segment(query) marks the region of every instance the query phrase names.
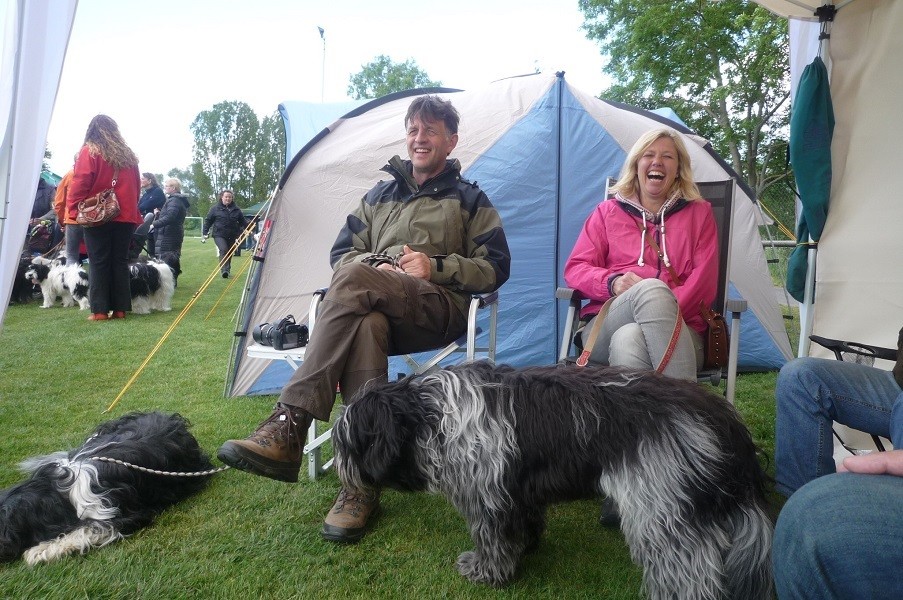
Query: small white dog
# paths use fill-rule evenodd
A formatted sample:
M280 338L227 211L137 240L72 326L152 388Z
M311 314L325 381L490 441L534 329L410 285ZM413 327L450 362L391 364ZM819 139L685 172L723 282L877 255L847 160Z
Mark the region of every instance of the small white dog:
M51 308L59 296L64 307L71 307L78 303L80 310L87 310L89 306L88 293L88 274L80 265L67 265L59 259L50 260L42 257L37 257L32 260L32 264L25 274L25 278L34 284L40 286L43 298L42 308Z

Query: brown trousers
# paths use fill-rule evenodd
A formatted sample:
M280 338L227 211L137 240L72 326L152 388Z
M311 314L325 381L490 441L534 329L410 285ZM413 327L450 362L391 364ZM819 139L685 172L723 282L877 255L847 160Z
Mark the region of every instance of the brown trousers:
M353 262L340 268L334 274L329 289L320 306L315 326L305 353L305 359L282 390L279 402L305 410L319 420L328 420L335 401L337 383L346 402L352 400L358 390L371 380L382 382L388 379L388 356L423 351L441 347L459 338L466 329L466 316L456 307L448 290L426 280Z

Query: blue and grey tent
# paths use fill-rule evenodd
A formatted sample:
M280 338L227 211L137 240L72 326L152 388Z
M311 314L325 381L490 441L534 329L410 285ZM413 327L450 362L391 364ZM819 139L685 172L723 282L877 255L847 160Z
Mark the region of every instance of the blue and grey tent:
M552 364L556 360L563 315L554 298L555 287L562 284L562 267L586 217L603 196L607 176L617 175L629 149L642 132L665 125L680 130L688 144L697 181L722 180L735 175L705 140L664 117L594 97L570 86L562 76L540 74L498 81L476 91L440 92L454 103L462 116L455 156L462 162L464 176L482 186L502 216L512 255L512 278L501 288L498 361L514 365ZM381 98L360 106L319 133L294 156L280 182L267 216L270 226L262 260L255 264L240 315L228 392L231 396L279 391L290 373L288 365L245 356L253 326L290 314L305 316L313 291L330 283L328 252L347 214L384 174L379 170L393 154L405 155L403 119L412 97L424 92L415 90ZM759 237L751 191L741 185L735 203L731 281L735 292L750 303L742 322L740 366L747 369L778 369L790 355L789 343L774 296Z

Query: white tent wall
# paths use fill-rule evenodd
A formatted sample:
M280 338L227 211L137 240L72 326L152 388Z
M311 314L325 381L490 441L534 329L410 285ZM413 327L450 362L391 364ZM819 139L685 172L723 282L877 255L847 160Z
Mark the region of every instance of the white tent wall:
M640 132L669 121L660 117L612 106L570 86L562 79L548 74L502 80L479 90L447 94L461 113L460 140L454 154L461 162L465 177L480 184L501 213L512 251L511 279L501 289L501 321L499 327L499 360L516 364L546 364L554 362L561 332L559 307L554 303L554 288L562 283L561 270L586 216L602 198L605 177L618 173L627 151ZM328 252L347 214L374 183L387 175L377 170L394 154L405 155L403 121L410 96L365 105L351 118L341 119L290 164L267 216L274 222L264 258L253 278L239 330L247 332L255 325L289 314L303 317L314 289L328 285L332 273L328 263ZM768 293L772 289L755 224L752 202L741 187L735 205L737 226L731 265L749 279L738 285L756 307L743 322L743 343L747 342L746 327L767 329L767 348L752 350L751 357L774 355L779 367L791 354L777 305ZM234 359L237 363L231 395L277 391L289 374L285 365L244 357L247 335L237 343ZM690 135L686 137L698 179L726 179L730 173L704 148L705 140Z
M41 167L46 139L76 8L77 0L0 0L0 28L3 32L0 68L0 114L2 133L0 148L0 304L0 332L11 293L12 281L23 246Z

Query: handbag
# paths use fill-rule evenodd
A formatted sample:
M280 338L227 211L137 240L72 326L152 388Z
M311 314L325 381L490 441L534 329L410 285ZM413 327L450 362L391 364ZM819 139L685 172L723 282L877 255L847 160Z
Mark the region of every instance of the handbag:
M700 303L700 314L708 325L707 335L704 341L704 368L721 368L727 366L728 345L729 343L726 322L723 316L719 313L706 306L705 303Z
M87 228L105 224L120 214L120 206L114 190L118 178L119 170L117 169L113 176L111 187L79 202L77 208L76 223Z

